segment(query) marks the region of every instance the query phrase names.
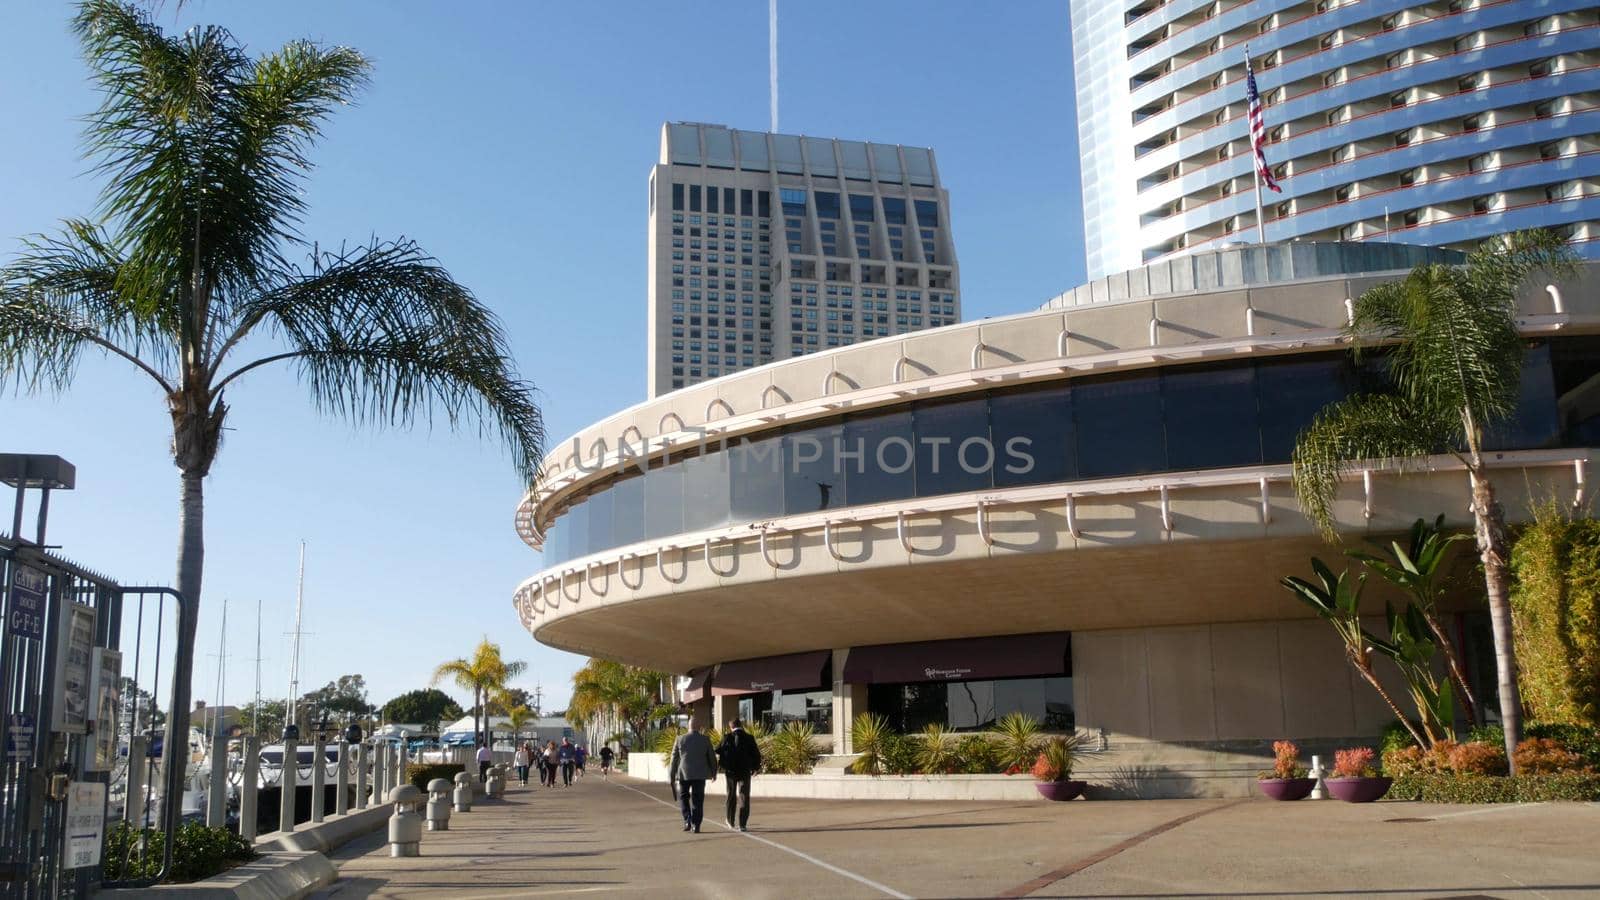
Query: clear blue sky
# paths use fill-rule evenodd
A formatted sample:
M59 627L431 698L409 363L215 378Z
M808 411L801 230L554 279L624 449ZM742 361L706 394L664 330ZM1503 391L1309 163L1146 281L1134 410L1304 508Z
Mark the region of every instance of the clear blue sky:
M256 52L302 37L359 48L375 62L373 83L361 102L336 116L314 158L304 236L326 244L405 235L415 238L502 317L522 373L537 385L552 442L644 397L646 185L663 120L698 120L757 130L768 126L766 3L753 0L588 3L230 2L165 3L159 21L170 29L198 21L224 25ZM302 690L361 672L376 703L425 684L435 663L464 654L486 633L531 667L521 686L543 682L548 709L564 705L579 658L538 644L521 629L509 600L514 586L541 566L511 527L520 487L506 455L470 434L362 430L316 415L290 370L263 371L229 391L231 427L207 487L207 566L194 693L213 696L222 599L229 598L227 700L244 703L254 687L255 603L263 603L263 695L285 695L298 540L309 542ZM1023 311L1083 280L1081 221L1066 2L1019 0L990 4L896 0L780 2L782 131L934 147L951 200L966 319ZM78 465L78 490L54 499L49 537L70 556L123 582L172 583L178 485L168 452L169 422L157 391L123 366L89 356L70 392L60 397L0 396L1 450L58 453ZM19 237L92 212L98 184L79 153L80 120L96 103L62 3L11 3L0 38L0 260L12 257Z

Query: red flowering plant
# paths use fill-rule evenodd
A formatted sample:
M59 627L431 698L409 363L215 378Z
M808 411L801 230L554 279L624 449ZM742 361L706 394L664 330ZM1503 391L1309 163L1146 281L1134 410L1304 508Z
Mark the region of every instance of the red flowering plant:
M1082 747L1084 742L1080 736L1075 734L1069 737L1052 737L1045 742L1031 769L1032 776L1039 782L1062 782L1071 780L1072 769L1078 752Z
M1305 767L1299 764L1299 748L1292 741L1282 740L1273 742L1274 758L1274 766L1272 770L1259 773L1257 777L1264 780L1273 779L1294 779L1306 777L1307 771Z
M1374 749L1363 747L1336 750L1334 768L1334 778L1370 778L1379 776L1376 764L1376 754Z

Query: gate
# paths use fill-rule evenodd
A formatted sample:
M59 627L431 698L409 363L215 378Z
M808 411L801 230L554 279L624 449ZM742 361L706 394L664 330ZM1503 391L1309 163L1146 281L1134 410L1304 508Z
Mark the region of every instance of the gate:
M188 666L176 635L184 601L173 589L155 587L125 587L41 548L49 484L45 483L36 543L0 534L0 570L6 625L0 657L0 744L6 753L0 765L0 899L85 896L97 886L151 884L170 868L171 836L178 822L188 760L188 710ZM165 836L159 874L130 880L120 873L143 871L142 858L154 852L151 832ZM127 822L137 838L114 844L120 858L105 860L106 839L117 822ZM24 476L16 481L18 526L25 487L41 487ZM169 699L164 730L153 701L165 693ZM142 751L152 742L163 745L159 755Z

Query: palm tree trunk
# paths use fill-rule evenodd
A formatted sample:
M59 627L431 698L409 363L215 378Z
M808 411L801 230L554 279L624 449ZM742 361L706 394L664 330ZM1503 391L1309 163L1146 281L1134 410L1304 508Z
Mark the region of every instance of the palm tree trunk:
M181 812L182 785L186 770L181 758L187 747L192 673L204 561L203 506L203 470L185 468L180 470L180 501L179 540L176 581L181 598L178 614L177 645L174 662L172 703L167 742L166 795L168 799L164 813L168 824L175 828Z
M1503 509L1498 502L1493 486L1479 469L1471 471L1476 537L1484 572L1492 635L1496 658L1498 696L1507 757L1511 774L1516 774L1514 751L1521 738L1521 710L1509 600L1507 547Z
M1362 650L1358 648L1350 649L1350 660L1353 666L1376 691L1417 743L1418 746L1427 749L1432 746L1432 742L1425 739L1412 725L1410 720L1400 709L1372 671L1370 662Z
M473 727L474 732L473 737L473 742L476 746L479 741L483 739L480 721L480 715L482 712L482 694L480 688L474 687L474 694Z
M1419 605L1425 620L1438 639L1438 646L1444 654L1449 675L1459 694L1469 729L1478 724L1477 707L1476 701L1466 680L1451 638L1438 620L1436 612L1430 605Z

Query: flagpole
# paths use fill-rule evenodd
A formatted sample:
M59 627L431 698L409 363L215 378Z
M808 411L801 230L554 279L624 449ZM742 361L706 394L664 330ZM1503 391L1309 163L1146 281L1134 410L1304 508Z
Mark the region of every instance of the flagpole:
M1247 124L1247 141L1250 146L1250 167L1253 175L1255 208L1258 238L1258 243L1266 244L1265 223L1263 210L1260 167L1261 163L1256 154L1254 138L1249 126L1249 101L1247 100L1246 116ZM1247 77L1249 77L1251 67L1249 50L1247 43L1244 48L1244 55Z

